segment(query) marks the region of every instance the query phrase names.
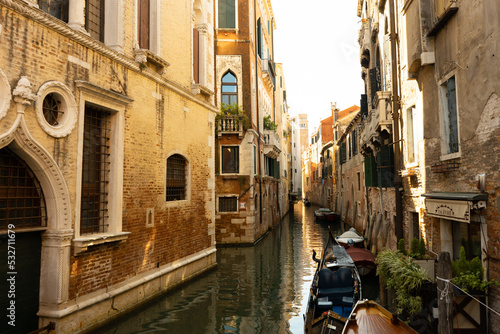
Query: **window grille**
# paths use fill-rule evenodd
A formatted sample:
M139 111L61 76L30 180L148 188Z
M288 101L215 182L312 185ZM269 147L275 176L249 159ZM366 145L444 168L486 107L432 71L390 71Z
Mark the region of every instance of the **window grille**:
M90 36L104 43L104 0L86 0L86 4L85 23L86 29Z
M167 178L166 197L166 201L182 200L186 200L186 172L187 160L182 156L178 154L174 154L167 159Z
M39 8L44 12L49 14L67 23L68 21L68 14L69 0L39 0L38 3Z
M0 150L0 229L7 229L8 224L14 224L17 229L27 227L46 227L46 211L43 193L39 183L31 169L8 148L4 148Z
M219 212L234 212L238 211L237 206L237 197L233 196L229 197L219 197Z
M82 178L81 220L80 227L80 234L89 234L106 232L108 225L108 188L110 168L110 113L102 109L87 106L85 109L83 155Z
M46 121L52 126L58 126L60 123L60 119L63 113L61 106L61 101L56 94L50 93L44 98L43 103L42 109L43 111L43 115Z

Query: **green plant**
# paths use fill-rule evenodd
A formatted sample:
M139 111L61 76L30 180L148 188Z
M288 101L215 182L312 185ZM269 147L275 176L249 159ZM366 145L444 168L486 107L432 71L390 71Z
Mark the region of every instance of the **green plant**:
M278 127L278 126L275 122L271 120L271 116L270 115L263 117L263 122L264 130L269 130L276 131Z
M424 239L420 239L419 244L419 252L423 259L424 258L426 257L427 251Z
M404 239L400 239L398 242L398 250L401 254L406 255L407 255L407 251L405 245L405 241Z
M410 255L414 258L421 258L421 256L419 246L419 241L417 238L413 238L411 241L410 246Z
M410 315L420 312L422 305L422 298L418 296L419 290L423 282L427 281L427 276L425 272L421 267L414 263L411 257L399 251L394 251L387 249L377 255L376 261L377 265L377 274L386 282L387 287L395 290L397 303L399 312L407 311Z
M236 116L236 120L242 123L242 125L244 130L248 129L250 125L248 117L243 110L238 104L233 102L233 103L229 104L223 103L221 105L220 112L217 113L215 119L215 124L219 124L219 120L225 116ZM216 127L216 135L218 132L218 125Z
M480 259L477 256L468 262L463 245L460 249L459 259L455 261L452 261L452 276L453 274L452 282L462 288L465 292L469 292L469 290L476 290L486 292L491 285L499 285L497 281L493 279L489 281L484 280L484 270Z

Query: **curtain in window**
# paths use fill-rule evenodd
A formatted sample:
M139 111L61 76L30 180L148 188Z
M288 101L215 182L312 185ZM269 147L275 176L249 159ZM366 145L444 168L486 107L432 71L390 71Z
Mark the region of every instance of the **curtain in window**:
M235 9L235 0L218 0L218 28L236 28L235 21L236 16Z

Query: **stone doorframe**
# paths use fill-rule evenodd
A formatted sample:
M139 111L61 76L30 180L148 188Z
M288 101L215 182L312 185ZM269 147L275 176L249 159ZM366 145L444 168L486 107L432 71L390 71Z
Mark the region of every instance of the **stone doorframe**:
M68 300L70 265L70 249L73 232L71 225L71 201L68 188L63 175L55 161L46 149L32 137L26 124L24 112L27 107L31 107L37 96L31 92L31 85L26 77L21 77L12 95L17 109L16 117L11 127L5 132L0 135L0 149L7 146L28 165L36 176L42 188L46 204L47 218L47 229L42 234L42 241L40 279L39 311L37 315L41 317L49 316ZM4 73L0 69L0 74Z

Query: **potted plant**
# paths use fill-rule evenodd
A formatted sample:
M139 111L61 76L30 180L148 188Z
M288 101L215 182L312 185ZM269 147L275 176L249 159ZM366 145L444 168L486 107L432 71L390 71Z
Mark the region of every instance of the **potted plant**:
M237 121L242 123L243 129L245 130L249 128L249 122L248 117L243 110L238 104L234 102L230 104L222 103L220 108L220 112L217 113L215 119L215 124L218 124L219 120L225 116L235 116ZM218 125L215 128L217 136L218 130Z
M460 249L459 259L455 261L452 261L452 282L466 292L475 295L485 295L491 285L498 285L497 281L493 279L489 281L484 280L484 271L480 258L476 257L471 260L467 260L463 245ZM454 287L454 291L455 295L464 294L459 290Z
M406 255L399 251L394 251L386 249L377 255L376 261L377 265L377 273L386 283L388 288L395 290L396 298L398 312L412 315L420 312L422 307L422 298L419 294L419 290L423 283L428 280L427 276L424 270L414 262L412 257Z
M270 115L263 117L263 122L264 130L269 130L276 131L278 127L276 123L275 122L271 120L271 116Z

